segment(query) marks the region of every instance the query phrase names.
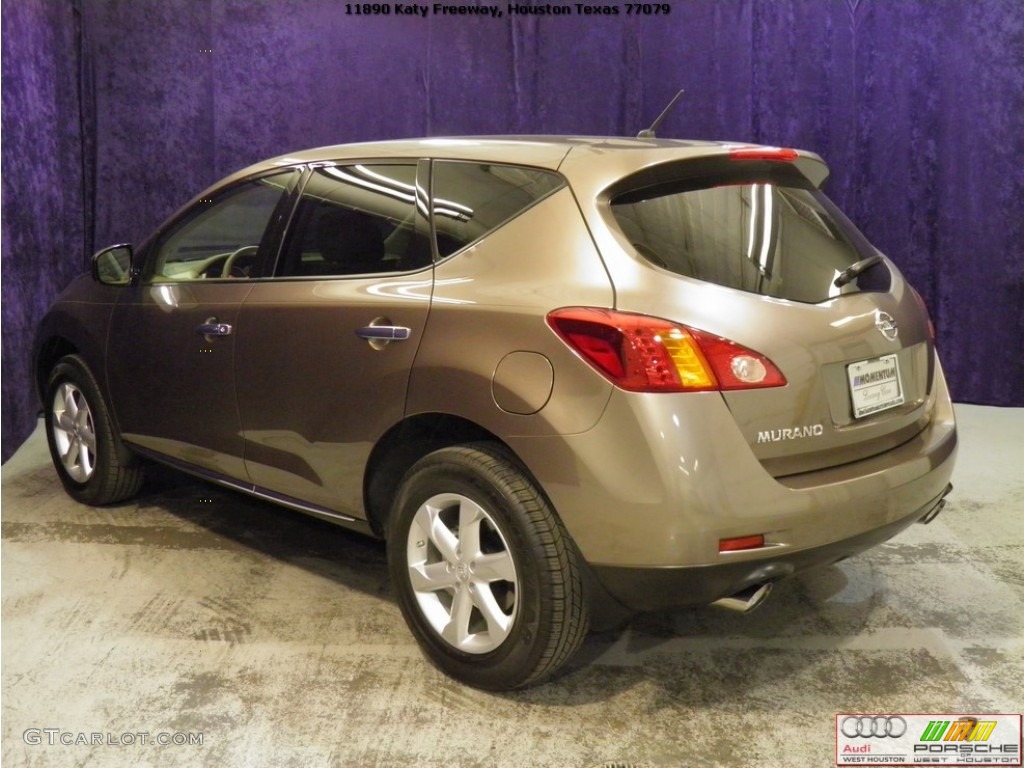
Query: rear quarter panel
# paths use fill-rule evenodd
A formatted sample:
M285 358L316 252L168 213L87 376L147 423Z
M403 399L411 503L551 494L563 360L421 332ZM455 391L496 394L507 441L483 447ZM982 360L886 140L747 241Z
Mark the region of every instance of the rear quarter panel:
M546 314L553 309L569 305L613 306L614 296L610 281L570 190L564 188L478 242L437 265L430 316L410 382L408 414L443 413L467 418L506 440L513 435L566 434L584 432L597 422L608 400L612 386L587 366L546 326ZM495 401L491 382L501 361L512 352L534 352L548 359L554 372L550 397L537 413L525 415L503 411ZM535 391L523 392L523 400L535 399Z

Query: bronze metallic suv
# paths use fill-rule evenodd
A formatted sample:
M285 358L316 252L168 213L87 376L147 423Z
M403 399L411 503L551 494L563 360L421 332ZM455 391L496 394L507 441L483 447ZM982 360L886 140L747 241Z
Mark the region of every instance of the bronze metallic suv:
M761 146L648 139L509 137L438 139L327 147L278 158L244 169L202 193L138 247L114 246L95 255L92 272L66 289L40 326L34 359L54 464L67 491L82 503L109 504L138 492L143 458L156 460L234 488L387 540L390 569L404 616L427 656L445 672L476 687L503 690L532 684L552 674L575 652L590 627L640 610L715 602L747 610L761 601L772 583L803 568L839 561L937 513L948 489L958 438L927 309L901 275L818 189L828 169L813 153Z

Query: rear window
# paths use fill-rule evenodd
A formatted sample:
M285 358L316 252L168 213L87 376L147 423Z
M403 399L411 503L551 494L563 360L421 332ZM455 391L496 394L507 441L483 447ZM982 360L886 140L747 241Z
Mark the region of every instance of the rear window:
M789 174L781 180L768 174L740 180L730 178L720 183L708 178L670 181L615 196L610 200L613 217L640 255L652 263L674 273L757 294L814 304L850 292L888 289L890 274L882 262L837 287L836 282L841 273L853 264L878 253L823 192Z

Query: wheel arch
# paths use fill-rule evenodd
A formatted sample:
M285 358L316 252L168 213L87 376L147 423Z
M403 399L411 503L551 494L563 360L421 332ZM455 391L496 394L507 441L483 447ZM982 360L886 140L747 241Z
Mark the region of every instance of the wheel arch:
M116 410L110 401L106 375L106 344L114 302L94 301L87 295L74 298L92 285L83 278L66 289L71 295L71 299L59 299L42 318L33 340L31 367L34 388L41 406L46 407L47 384L50 372L60 359L68 355L78 355L91 372L116 424Z
M556 517L560 519L558 510L535 475L513 449L493 432L466 418L446 413L432 412L410 417L397 424L384 434L371 451L364 477L364 505L370 527L376 537L386 538L392 504L403 476L420 458L437 449L461 444L484 442L498 445L516 464L518 469L530 479ZM580 554L580 563L591 609L591 627L602 630L618 626L632 614L606 592L596 579L588 563ZM572 546L577 547L568 529L567 534Z
M500 445L517 463L524 473L529 471L508 445L495 434L471 420L450 414L436 412L419 414L407 418L390 429L378 440L369 457L363 483L364 504L369 524L376 535L385 537L392 504L402 478L411 466L428 453L450 446L474 442L486 442Z
M50 373L60 359L68 355L80 354L80 348L66 337L59 335L53 335L38 343L34 354L33 365L33 381L38 401L42 407L46 408L46 391Z

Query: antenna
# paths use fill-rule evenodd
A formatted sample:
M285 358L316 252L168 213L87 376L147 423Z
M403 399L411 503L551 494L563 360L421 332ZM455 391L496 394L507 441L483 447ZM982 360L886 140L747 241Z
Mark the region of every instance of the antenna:
M681 89L673 98L649 128L641 131L637 134L637 138L644 139L656 138L656 131L660 125L684 94L684 89Z

